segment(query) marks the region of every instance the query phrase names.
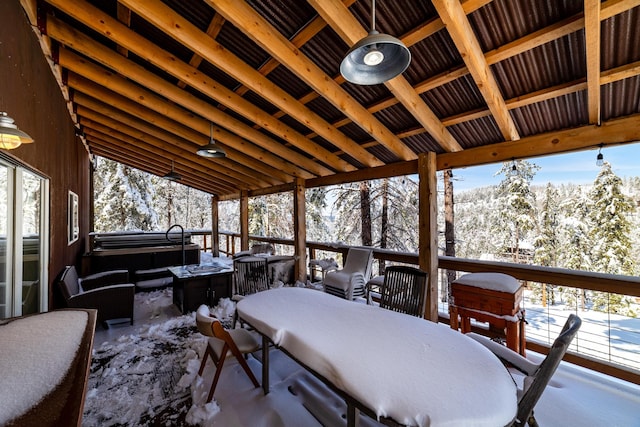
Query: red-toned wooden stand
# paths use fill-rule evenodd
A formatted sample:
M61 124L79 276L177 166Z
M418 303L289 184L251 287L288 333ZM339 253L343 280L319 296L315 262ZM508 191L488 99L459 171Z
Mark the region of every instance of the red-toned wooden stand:
M520 307L522 300L522 286L514 293L486 289L454 282L451 286L452 298L449 305L450 317L450 325L452 329L461 329L463 334L471 331L470 319L474 317L477 321L489 323L490 327L501 330L505 334L507 347L524 356L526 345L524 311Z

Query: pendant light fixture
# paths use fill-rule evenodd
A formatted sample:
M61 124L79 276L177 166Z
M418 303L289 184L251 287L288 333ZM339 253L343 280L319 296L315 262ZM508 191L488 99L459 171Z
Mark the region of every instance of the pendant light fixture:
M174 163L172 159L171 166L171 171L164 175L163 178L164 178L171 181L179 181L183 178L182 177L181 175L174 171Z
M210 140L208 144L200 148L196 153L201 156L205 157L216 158L221 158L226 157L226 153L220 146L216 144L213 138L213 124L211 121L210 126Z
M601 152L603 145L604 144L599 144L599 151L597 156L596 165L600 167L604 165L604 160L603 155Z
M6 112L0 112L0 149L12 150L23 144L35 142L29 135L22 131L14 124L14 120L8 116Z
M340 66L340 72L345 79L352 83L362 85L371 85L383 83L395 77L405 71L411 60L411 54L408 48L398 39L390 35L382 34L375 30L375 0L372 0L371 29L368 35L356 43L347 53Z

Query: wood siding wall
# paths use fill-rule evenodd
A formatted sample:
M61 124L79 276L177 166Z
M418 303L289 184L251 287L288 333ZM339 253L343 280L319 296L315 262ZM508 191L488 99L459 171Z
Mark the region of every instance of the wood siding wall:
M90 158L80 139L75 136L75 129L64 99L49 66L43 56L36 36L33 32L18 0L2 0L0 4L0 111L6 111L15 121L19 128L35 139L35 143L21 146L17 149L5 152L26 167L36 171L50 180L50 257L48 265L49 271L49 309L55 308L52 286L65 265L74 264L78 265L88 239L90 195L89 190L89 176ZM80 239L71 245L67 246L67 202L69 189L79 195Z

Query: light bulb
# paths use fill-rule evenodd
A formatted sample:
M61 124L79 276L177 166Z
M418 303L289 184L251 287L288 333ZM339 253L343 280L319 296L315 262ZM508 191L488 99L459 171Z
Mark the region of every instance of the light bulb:
M16 135L6 134L0 133L0 148L9 150L14 149L18 147L22 144L20 137Z
M598 153L596 163L597 166L603 166L604 162L603 158L603 154L602 153Z
M375 66L380 64L384 59L384 54L380 51L374 48L365 54L365 55L363 59L364 63L369 66Z

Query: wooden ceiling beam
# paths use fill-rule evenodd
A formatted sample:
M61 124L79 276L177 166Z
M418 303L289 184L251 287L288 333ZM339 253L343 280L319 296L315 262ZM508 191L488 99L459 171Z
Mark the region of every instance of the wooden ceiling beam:
M583 29L584 25L584 15L580 13L572 17L539 30L484 54L488 64L491 65L520 54L536 47ZM421 94L458 79L470 73L465 65L454 69L446 71L423 81L414 86L417 93ZM602 4L600 16L601 21L640 5L640 0L609 0ZM372 105L366 109L371 112L390 107L399 102L396 98L391 98ZM467 3L474 3L471 0L461 3L467 14L475 10L467 11ZM629 65L629 77L636 75L633 65ZM348 119L339 121L339 127L351 122ZM603 72L601 78L605 79L608 72ZM464 117L465 113L461 113L459 117ZM608 81L603 80L600 84L604 84ZM444 123L450 119L442 119ZM627 78L619 75L616 76L620 78Z
M79 0L48 0L54 5L89 27L119 44L125 46L132 52L192 87L243 116L247 119L282 139L335 170L342 171L355 170L354 166L307 138L299 132L265 112L258 107L189 65L145 38L125 27L116 20L86 2ZM204 36L202 32L168 7L159 2L146 1L119 0L134 12L148 20L169 19L167 25L159 25L159 29L174 37L178 34L186 37L187 41L180 39L201 56L222 68L220 64L211 60L210 56L222 55L228 58L233 54L216 46L216 42ZM261 85L271 85L281 91L280 100L270 99L270 101L286 105L291 101L290 114L297 119L302 112L295 107L295 99L266 79L242 61L236 60L231 68L225 71L237 78L246 73L253 73L253 77L266 80L256 87L259 94L264 95L260 90ZM315 122L322 119L304 106L307 114L306 125L320 129L324 124ZM340 134L343 140L348 138L336 129L331 133L330 125L326 122L328 132L334 136L328 139L335 143L340 140ZM372 155L359 147L356 143L352 142L353 147L345 147L353 151L361 150L368 156L375 159ZM227 127L223 122L217 122L221 125ZM227 115L219 110L220 114Z
M149 173L161 177L171 170L170 158L159 158L153 155L141 148L133 145L126 145L114 138L89 129L86 137L90 145L92 153L100 156ZM179 181L180 183L206 192L215 194L220 193L226 194L231 191L217 181L204 178L201 174L193 173L189 174L186 170L176 169L174 168L176 172L180 173L183 179Z
M462 148L433 112L420 97L404 77L401 75L385 83L385 85L414 118L421 124L446 151L458 151ZM309 2L338 35L349 45L353 45L369 33L365 30L347 8L338 0L310 0ZM343 108L340 108L348 117L357 124L363 125ZM418 157L412 151L410 156L400 157L406 160L412 160ZM384 144L379 138L372 134L375 139ZM337 107L341 107L339 103L333 102ZM222 0L209 0L217 3ZM319 87L315 87L316 91L320 91ZM408 146L401 144L408 150ZM368 131L368 127L362 127Z
M196 163L197 159L185 154L174 146L159 139L139 131L132 127L112 119L103 114L94 111L82 106L78 106L78 109L83 111L80 115L80 124L97 130L105 134L109 135L133 145L144 143L148 147L150 151L156 150L160 150L171 153L174 159L180 158L185 159L197 164L202 173L212 176L221 181L221 184L233 189L253 187L253 188L262 186L254 182L238 180L212 168L208 168Z
M332 170L288 148L249 126L216 108L207 102L179 88L131 61L124 58L69 26L54 17L49 16L47 20L47 32L51 37L108 67L116 71L122 75L162 95L184 107L231 131L303 168L316 175L331 174ZM64 49L59 53L62 58ZM104 85L109 87L108 83Z
M611 83L628 78L634 77L640 75L640 60L632 63L628 64L612 69L602 72L600 79L601 84L607 84Z
M550 132L544 134L521 138L517 141L511 141L468 149L458 153L446 153L438 154L436 158L437 170L451 169L477 166L496 163L502 161L508 161L514 158L522 159L588 149L596 149L600 143L607 145L617 145L627 143L637 143L640 139L640 114L626 117L605 122L600 126L589 125L577 128ZM418 161L408 161L389 164L381 167L365 169L354 172L337 174L306 180L305 184L307 188L321 187L365 180L381 179L390 177L417 174L418 168Z
M433 0L432 2L444 23L448 32L461 55L487 105L500 129L505 140L516 140L520 137L514 121L509 113L496 80L486 60L476 36L464 11L458 1L444 0Z
M171 170L172 158L163 156L161 152L156 153L147 151L140 145L135 145L125 144L121 141L108 135L103 134L88 127L86 135L93 152L99 147L101 152L100 156L143 170L142 167L149 167L153 169L153 174L162 177ZM227 190L215 180L209 178L187 166L174 162L174 171L182 175L183 179L179 181L181 184L191 186L197 185L201 189L209 193L223 191L225 192L234 190Z
M225 21L223 17L216 13L213 18L208 27L205 33L211 38L215 40L221 29ZM201 56L196 53L195 52L189 62L190 66L197 69L200 65L203 59ZM187 84L183 81L179 81L177 85L181 88L185 88Z
M601 97L600 80L600 46L601 42L600 35L600 8L601 0L584 0L585 20L585 38L586 58L587 80L587 97L589 124L600 124Z
M220 175L229 177L229 179L235 180L234 185L244 182L257 186L274 185L282 184L277 182L254 171L251 175L238 172L236 166L239 166L234 162L221 163L205 162L196 154L192 144L185 140L152 125L142 120L129 115L82 93L76 92L73 99L80 106L77 111L80 116L84 116L81 112L80 107L85 107L92 111L99 113L109 118L112 123L119 122L135 130L141 134L147 135L155 140L164 142L163 149L165 144L170 145L175 148L175 152L182 157L190 159L190 161L208 165L208 169L215 170ZM133 133L134 137L144 140Z
M116 109L145 121L151 125L171 133L192 143L184 148L195 153L196 148L207 143L209 139L200 133L169 119L165 116L133 102L126 98L72 72L68 74L67 82L70 87ZM215 162L205 157L199 158L202 163L220 164L233 173L238 172L238 177L245 175L254 178L258 178L274 185L292 181L291 176L287 175L272 167L254 159L229 147L225 147L229 156L232 160L222 158ZM82 104L75 95L74 100Z
M417 43L444 29L445 27L443 21L438 17L430 21L421 25L398 38L408 47L412 46ZM463 9L466 14L469 14L492 2L494 0L465 0L461 2Z
M300 31L292 37L291 42L294 46L300 48L326 27L326 23L320 16L316 16ZM258 71L265 76L277 68L281 64L272 57L268 61L258 68ZM236 93L242 95L250 89L244 85L236 90ZM350 6L357 0L342 0L346 7ZM276 117L281 117L286 114L282 110L273 115ZM305 105L308 101L304 102L303 98L298 100ZM316 91L312 93L317 95Z
M138 107L138 115L144 111L143 107L161 116L171 117L172 119L197 132L206 134L210 133L210 122L194 114L190 111L168 102L163 98L105 69L82 58L65 48L59 54L59 61L66 69L73 72L68 74L68 81L78 86L77 75L92 82L101 87L108 87L110 91L135 103ZM285 181L289 181L289 177L300 175L309 178L314 176L304 170L264 149L257 146L215 125L213 131L215 139L224 143L229 157L243 163L244 156L248 156L272 169L277 169L288 175L283 177ZM206 159L215 163L219 159ZM235 157L241 152L243 156ZM170 125L168 131L174 128Z
M640 141L640 114L603 122L600 126L596 125L589 125L577 128L549 132L524 138L518 141L510 141L467 149L455 155L451 153L439 154L437 160L438 170L487 164L514 159L538 157L590 148L596 149L599 144L609 145Z
M122 4L123 3L118 2L117 5L117 13L116 11L118 21L119 21L126 26L130 28L131 18L131 10ZM129 52L126 48L120 45L117 45L117 50L122 56L127 57Z
M400 158L406 160L416 158L416 154L409 148L377 119L353 98L346 93L331 77L327 76L324 72L263 18L247 3L228 0L206 0L217 12L222 14L227 21L231 22L278 61L296 74L299 78L325 97L330 102L392 152ZM318 129L312 129L321 135ZM340 2L341 7L345 6Z

